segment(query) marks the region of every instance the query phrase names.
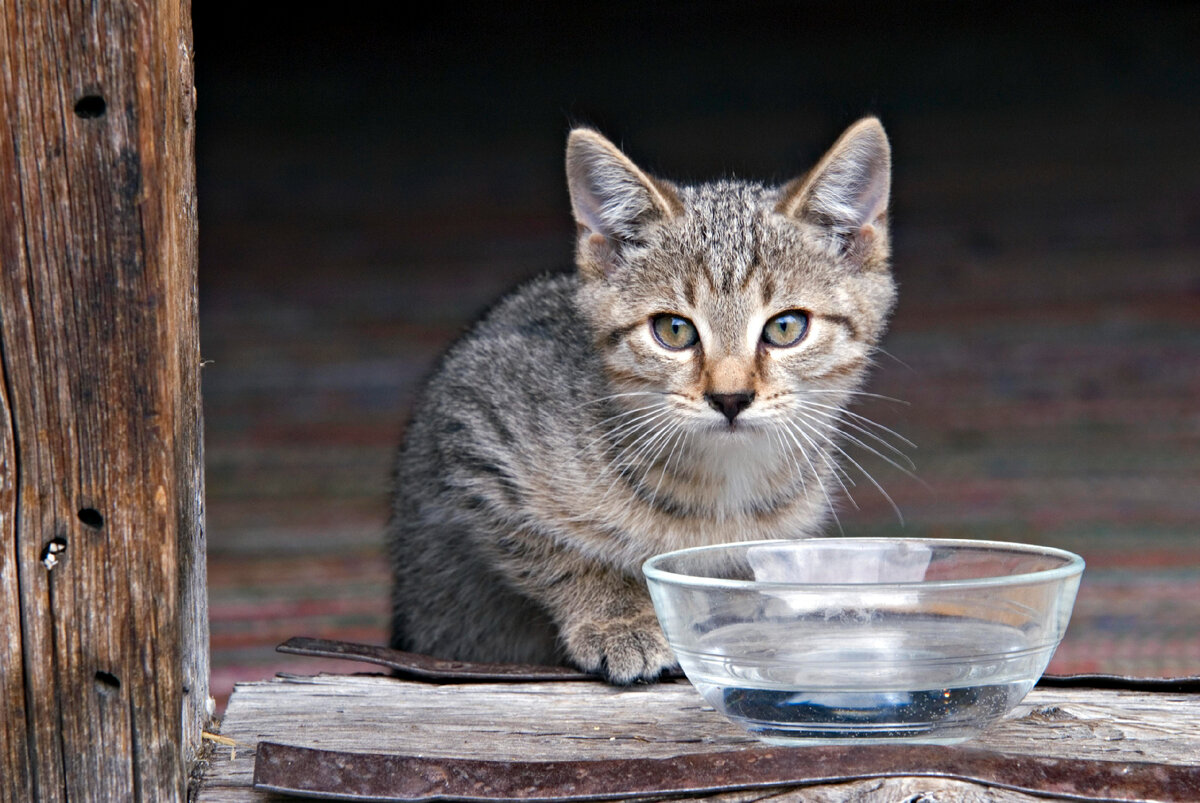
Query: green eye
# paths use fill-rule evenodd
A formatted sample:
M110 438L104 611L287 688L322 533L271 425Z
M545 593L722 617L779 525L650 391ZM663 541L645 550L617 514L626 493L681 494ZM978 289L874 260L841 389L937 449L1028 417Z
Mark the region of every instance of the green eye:
M687 319L673 314L663 314L655 316L651 319L651 327L656 340L664 347L673 350L684 350L698 343L698 333L693 323Z
M762 335L763 341L772 346L781 347L787 347L795 345L803 339L808 329L809 317L805 312L798 310L789 310L771 318L764 327Z

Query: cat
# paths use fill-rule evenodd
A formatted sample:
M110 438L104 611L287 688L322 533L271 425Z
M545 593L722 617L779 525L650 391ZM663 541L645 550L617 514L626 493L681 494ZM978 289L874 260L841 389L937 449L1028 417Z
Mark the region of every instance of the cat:
M598 131L578 127L569 133L565 165L577 233L575 270L533 279L502 299L449 349L423 391L399 453L387 543L394 575L392 647L455 659L573 665L620 684L653 679L677 664L657 622L639 567L654 553L728 541L806 537L819 534L844 471L836 464L838 425L863 379L894 303L887 212L890 189L890 145L879 120L867 117L850 127L808 173L780 187L732 179L684 187L646 174Z

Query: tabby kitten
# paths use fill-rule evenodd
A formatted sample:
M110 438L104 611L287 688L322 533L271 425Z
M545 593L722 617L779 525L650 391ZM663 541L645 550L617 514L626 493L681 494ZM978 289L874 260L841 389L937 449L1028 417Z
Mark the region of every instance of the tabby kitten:
M809 173L779 188L732 179L686 187L648 176L597 131L572 130L566 152L567 177L578 234L575 272L536 278L505 297L450 349L423 394L399 455L388 543L394 574L392 646L456 659L572 664L620 683L653 678L676 663L657 623L639 568L645 559L666 550L721 542L816 535L829 513L840 473L837 425L863 378L894 301L887 223L891 152L880 122L870 117L852 125Z

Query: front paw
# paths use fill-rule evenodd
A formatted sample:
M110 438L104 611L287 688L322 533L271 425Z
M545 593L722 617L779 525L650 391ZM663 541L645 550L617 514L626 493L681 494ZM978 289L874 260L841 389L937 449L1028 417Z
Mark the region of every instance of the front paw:
M652 615L627 619L583 621L570 628L564 633L565 647L570 660L584 670L601 675L611 684L626 685L636 682L656 680L663 672L678 667L677 661L656 620Z

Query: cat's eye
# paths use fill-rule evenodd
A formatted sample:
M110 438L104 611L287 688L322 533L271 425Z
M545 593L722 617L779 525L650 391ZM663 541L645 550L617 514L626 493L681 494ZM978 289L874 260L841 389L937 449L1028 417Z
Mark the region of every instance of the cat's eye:
M801 341L807 332L809 323L809 316L801 310L790 310L779 314L769 319L763 329L762 338L765 343L777 347L787 347L795 345Z
M695 325L686 318L669 313L654 316L651 320L651 328L656 340L664 347L673 350L683 350L689 348L698 342L698 335Z

